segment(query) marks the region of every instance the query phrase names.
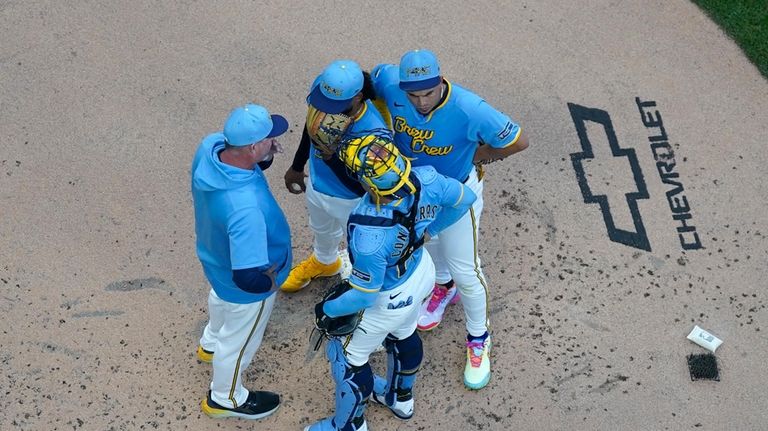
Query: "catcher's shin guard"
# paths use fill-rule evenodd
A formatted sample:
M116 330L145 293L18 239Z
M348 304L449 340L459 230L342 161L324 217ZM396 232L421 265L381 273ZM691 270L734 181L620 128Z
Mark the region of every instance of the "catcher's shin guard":
M359 429L364 420L363 416L367 406L367 402L373 388L373 376L369 363L359 366L351 366L345 358L340 339L334 338L329 341L326 349L331 368L331 373L336 384L335 395L335 414L332 421L337 430L350 431Z
M377 381L374 395L376 402L381 402L383 397L384 404L389 407L395 415L402 419L409 419L413 414L413 388L418 370L423 358L423 348L421 340L417 332L402 340L386 339L386 347L388 354L387 382Z

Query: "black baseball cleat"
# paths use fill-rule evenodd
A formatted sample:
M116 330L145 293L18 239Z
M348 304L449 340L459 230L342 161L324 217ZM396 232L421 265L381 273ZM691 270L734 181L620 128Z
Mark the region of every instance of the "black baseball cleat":
M207 397L201 403L202 411L208 416L212 418L216 418L237 417L247 419L260 419L270 415L278 409L280 402L279 395L271 392L263 391L250 391L246 401L241 405L235 408L229 408L221 406L211 399L211 391L208 391Z

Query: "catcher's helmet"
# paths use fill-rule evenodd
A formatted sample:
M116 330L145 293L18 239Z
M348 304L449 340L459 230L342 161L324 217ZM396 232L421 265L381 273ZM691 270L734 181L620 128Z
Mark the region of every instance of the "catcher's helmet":
M340 150L340 157L350 171L359 179L366 183L377 196L392 196L396 198L403 198L416 192L416 188L409 177L411 172L411 161L401 154L390 137L384 134L370 134L354 138L342 143Z

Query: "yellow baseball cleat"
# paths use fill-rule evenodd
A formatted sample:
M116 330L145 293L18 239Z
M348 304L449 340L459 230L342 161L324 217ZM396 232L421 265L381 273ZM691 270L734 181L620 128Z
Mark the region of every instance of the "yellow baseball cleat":
M214 352L206 350L200 345L199 345L196 353L197 355L198 360L205 363L212 363L213 360Z
M329 277L338 274L341 270L342 263L339 257L333 264L323 264L318 261L313 253L306 259L292 269L288 277L281 287L284 292L294 293L300 290L309 284L312 279L320 277Z

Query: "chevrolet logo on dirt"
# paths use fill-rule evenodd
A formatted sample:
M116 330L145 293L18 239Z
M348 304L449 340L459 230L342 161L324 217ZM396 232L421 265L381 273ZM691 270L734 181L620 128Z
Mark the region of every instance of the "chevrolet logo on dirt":
M637 200L650 198L634 148L620 148L609 114L603 110L567 103L580 141L582 151L570 155L580 189L585 203L598 205L600 209L610 240L635 248L651 251L651 246L638 207ZM620 190L604 181L595 181L594 177L587 174L587 166L590 162L607 163L615 162L611 158L616 158L629 165L632 181L631 190L627 189ZM617 222L618 213L626 213L624 225L632 224L632 229ZM593 142L606 142L610 152L605 148L594 148Z

